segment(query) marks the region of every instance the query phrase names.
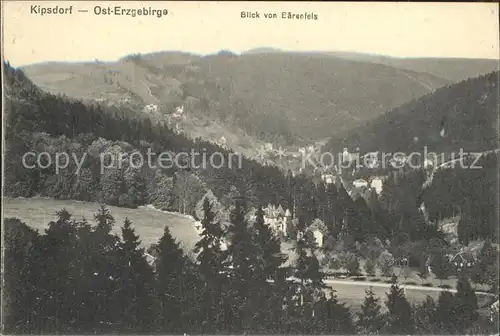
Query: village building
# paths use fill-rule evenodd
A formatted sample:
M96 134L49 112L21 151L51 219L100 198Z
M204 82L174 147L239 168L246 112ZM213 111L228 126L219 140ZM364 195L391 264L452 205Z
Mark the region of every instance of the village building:
M145 111L143 112L150 113L154 113L158 112L158 106L153 104L149 104L145 106L144 106L143 110Z
M144 255L148 264L153 267L157 266L156 265L156 257L155 257L147 252L144 252Z
M224 148L226 147L227 143L227 139L223 136L221 136L217 142L218 145Z
M433 168L434 164L434 162L433 161L429 159L425 159L424 162L424 167L425 169L429 168Z
M264 220L265 224L269 225L274 232L279 235L283 235L285 237L289 236L291 221L291 212L287 209L285 210L281 205L277 206L270 204L264 209Z
M408 162L408 158L404 154L400 154L391 158L390 163L391 164L393 168L401 168Z
M331 174L322 174L321 177L324 183L329 184L335 183L336 177L335 175Z
M352 182L353 186L353 187L357 188L368 187L368 182L366 180L362 179L357 179Z
M387 178L386 176L374 176L369 179L370 181L370 187L375 190L375 191L379 196L382 191L384 182Z
M319 248L322 248L324 244L324 234L318 229L314 230L313 229L312 233L316 243Z
M325 238L328 232L328 230L324 222L319 219L315 219L312 224L311 224L307 230L313 237L316 243L319 248L322 248L324 244Z
M459 272L465 269L469 269L473 267L475 263L475 259L471 252L465 251L463 251L451 256L450 255L449 261L450 259L450 262L454 267L457 272Z

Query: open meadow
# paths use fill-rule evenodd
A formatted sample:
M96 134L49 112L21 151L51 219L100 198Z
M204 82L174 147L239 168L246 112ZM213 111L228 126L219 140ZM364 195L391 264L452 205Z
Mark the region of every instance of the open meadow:
M191 250L199 238L194 225L194 221L188 217L180 214L168 213L144 207L133 209L110 206L107 206L115 220L115 225L114 230L118 235L126 217L131 221L145 248L149 247L151 243L156 243L162 235L165 225L169 226L172 235L180 242L182 247L186 250ZM100 205L97 203L76 201L72 200L57 200L42 198L3 198L3 218L15 217L41 232L46 228L48 223L56 218L55 213L63 208L70 212L75 219L86 218L90 223L94 223L94 216Z

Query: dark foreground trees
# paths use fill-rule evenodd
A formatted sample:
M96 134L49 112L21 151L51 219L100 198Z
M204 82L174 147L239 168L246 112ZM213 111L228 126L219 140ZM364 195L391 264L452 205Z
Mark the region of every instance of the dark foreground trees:
M360 312L354 316L346 305L324 285L322 272L315 261L316 247L306 233L297 242L299 259L287 267L278 247L279 243L262 219L262 209L257 209L255 223L248 223L238 206L234 207L228 232L223 230L209 200L203 203L203 229L193 257L188 257L170 233L167 225L154 249L155 261L147 259L131 221L125 220L118 236L113 232L114 219L105 207L99 209L92 224L82 220L76 220L65 210L58 212L58 219L50 223L44 233L38 233L16 219L5 219L5 276L3 320L3 332L15 334L41 333L104 334L116 332L124 334L157 333L231 333L352 334L357 331L362 334L461 333L478 330L478 303L473 290L465 279L460 279L456 294L442 293L437 303L429 299L420 306L411 307L400 287L394 282L387 296L387 312L383 311L372 291L368 291ZM289 271L293 271L296 280L291 280Z

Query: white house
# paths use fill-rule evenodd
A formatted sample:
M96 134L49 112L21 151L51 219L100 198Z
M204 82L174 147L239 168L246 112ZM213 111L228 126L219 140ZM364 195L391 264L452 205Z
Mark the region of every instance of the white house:
M432 168L434 166L434 162L432 160L426 159L424 161L424 168Z
M490 307L490 320L493 322L498 319L499 313L499 300L496 300Z
M336 178L336 176L331 174L322 174L321 179L327 184L331 184L335 182Z
M378 195L380 194L383 188L383 185L384 179L381 179L383 178L377 176L377 177L372 178L371 182L370 183L370 187L373 188Z
M221 136L217 142L218 145L222 147L226 147L227 143L227 139L223 136Z
M154 104L149 104L145 106L144 106L143 110L145 111L143 112L150 113L154 113L158 112L158 106Z
M284 210L280 205L277 207L271 204L269 204L267 208L263 209L264 211L264 220L265 224L269 225L276 234L281 234L286 237L289 232L288 226L290 222L291 218L291 214L288 209Z
M366 180L362 179L358 179L353 181L353 186L356 188L364 187L368 187L368 182Z

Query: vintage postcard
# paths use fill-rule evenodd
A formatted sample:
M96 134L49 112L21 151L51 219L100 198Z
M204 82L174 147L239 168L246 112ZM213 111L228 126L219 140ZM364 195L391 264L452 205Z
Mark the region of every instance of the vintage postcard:
M2 334L267 334L498 335L499 241L499 5L495 3L271 2L2 1Z

